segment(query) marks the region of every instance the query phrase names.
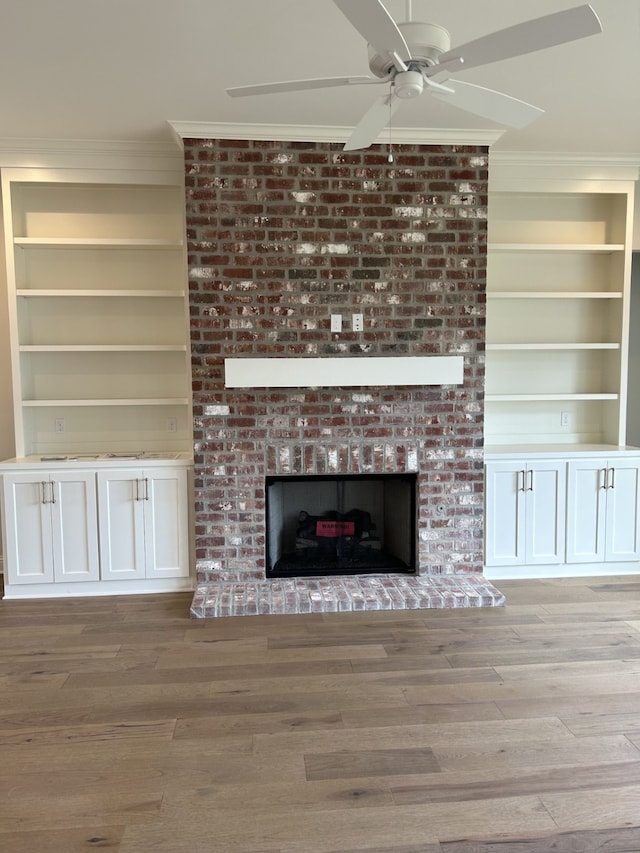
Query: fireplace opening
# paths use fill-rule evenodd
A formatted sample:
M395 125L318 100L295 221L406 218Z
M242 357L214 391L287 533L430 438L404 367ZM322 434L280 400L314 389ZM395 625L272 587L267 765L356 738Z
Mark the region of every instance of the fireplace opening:
M376 474L363 475L269 476L265 481L267 527L266 548L266 577L287 577L390 572L416 573L416 474Z

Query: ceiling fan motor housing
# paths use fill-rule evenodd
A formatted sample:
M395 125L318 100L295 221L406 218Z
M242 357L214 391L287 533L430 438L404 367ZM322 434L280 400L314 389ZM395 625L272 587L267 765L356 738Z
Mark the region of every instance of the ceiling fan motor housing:
M448 31L439 25L419 22L406 22L397 24L411 52L411 62L430 66L436 64L440 55L450 49L451 39ZM394 68L394 64L388 53L380 54L369 45L368 49L369 57L369 66L373 74L381 78L385 77Z

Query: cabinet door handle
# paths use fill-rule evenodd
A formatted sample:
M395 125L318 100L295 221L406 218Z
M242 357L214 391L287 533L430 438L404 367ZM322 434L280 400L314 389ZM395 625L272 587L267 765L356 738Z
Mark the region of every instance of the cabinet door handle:
M526 470L522 470L518 472L518 491L526 492ZM521 486L520 483L520 476L521 478Z
M615 488L615 468L608 468L608 472L610 472L610 479L608 484L608 488L613 489Z
M149 482L147 477L145 477L144 480L144 499L145 501L149 501Z
M534 489L534 473L533 469L529 469L528 473L529 475L529 486L527 490L529 491L533 491Z
M138 478L136 478L135 481L135 500L138 501L140 500L140 482Z
M602 476L601 483L598 488L605 490L608 488L608 468L603 468L600 472Z
M55 491L55 481L41 481L41 504L56 504Z

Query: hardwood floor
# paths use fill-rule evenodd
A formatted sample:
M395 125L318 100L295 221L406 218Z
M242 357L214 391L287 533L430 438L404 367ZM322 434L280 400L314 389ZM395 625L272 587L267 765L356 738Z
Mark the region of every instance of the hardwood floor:
M190 594L0 603L0 849L8 853L73 853L95 849L134 853L612 853L640 852L640 577L497 583L507 596L507 607L478 610L408 611L189 620Z

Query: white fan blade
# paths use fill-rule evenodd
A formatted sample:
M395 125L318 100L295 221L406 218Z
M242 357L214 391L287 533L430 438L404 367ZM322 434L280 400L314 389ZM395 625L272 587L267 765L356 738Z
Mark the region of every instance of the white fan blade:
M343 148L347 151L367 148L375 141L379 133L385 128L394 112L400 104L400 100L395 94L391 93L377 100L364 115Z
M431 96L456 107L513 128L524 128L544 113L544 110L500 92L458 80L449 79L446 83L454 89L450 95L439 91L433 91Z
M383 4L377 0L334 0L334 2L355 28L378 53L396 53L400 59L406 61L411 58L410 51L402 34L391 16Z
M354 76L350 77L339 77L297 80L253 85L229 88L225 91L232 97L238 97L296 91L355 85L370 83L378 84L387 81L367 76Z
M525 54L580 39L603 31L600 20L591 6L587 4L548 15L506 28L462 45L440 55L439 60L442 64L453 58L461 57L464 61L463 69L467 69Z

